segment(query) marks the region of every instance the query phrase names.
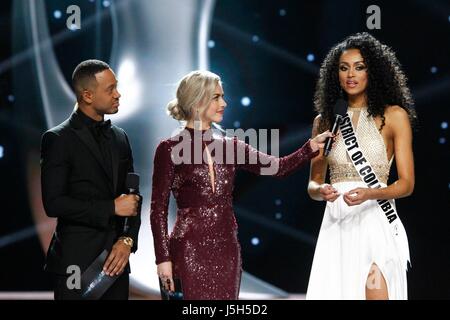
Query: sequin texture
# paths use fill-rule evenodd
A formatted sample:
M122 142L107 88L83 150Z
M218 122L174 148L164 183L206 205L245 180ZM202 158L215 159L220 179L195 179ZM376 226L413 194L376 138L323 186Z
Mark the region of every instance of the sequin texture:
M199 164L174 164L172 150L179 140L169 139L161 142L155 151L150 220L154 240L156 264L172 260L173 268L173 277L181 279L185 299L216 299L225 300L238 299L242 268L240 249L237 234L237 225L232 206L232 197L236 170L242 169L261 175L261 169L268 166L269 161L278 165L278 171L273 175L280 177L289 175L319 153L311 151L309 142L287 157L278 158L263 153L235 138L221 137L214 136L213 140L202 143L202 151L213 141L224 144L224 160L229 149L225 146L231 144L233 152L232 162L224 161L216 161L215 152L211 152L215 177L213 190L210 174L210 168L206 160ZM177 203L177 218L172 232L169 237L167 224L168 206L171 191ZM237 151L241 146L247 160L255 155L259 160L255 163L248 162L239 163L236 157ZM193 129L185 128L189 133L191 145L194 150L195 133Z

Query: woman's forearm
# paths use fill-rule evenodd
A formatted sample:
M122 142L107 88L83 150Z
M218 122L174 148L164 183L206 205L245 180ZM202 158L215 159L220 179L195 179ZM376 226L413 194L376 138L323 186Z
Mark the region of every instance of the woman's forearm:
M322 194L321 196L320 190L321 184L317 183L316 181L310 180L308 186L308 193L310 197L314 200L319 201L323 201Z
M396 199L406 197L412 194L414 187L414 181L410 181L405 179L399 179L390 185L386 187L377 189L372 189L370 199L375 200Z

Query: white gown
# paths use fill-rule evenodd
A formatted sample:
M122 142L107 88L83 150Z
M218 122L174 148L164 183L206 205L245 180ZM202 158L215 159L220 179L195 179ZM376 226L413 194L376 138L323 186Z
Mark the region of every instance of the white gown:
M407 282L406 273L409 260L409 252L407 236L402 224L400 222L399 235L395 241L387 220L375 200L366 201L360 205L349 207L341 196L333 202L327 202L314 256L306 298L316 300L337 299L366 299L365 294L367 278L373 263L377 265L381 271L387 284L389 299L394 300L407 299ZM388 161L384 140L378 130L372 117L368 117L367 108L358 109L348 108L349 114L352 119L359 145L371 164L384 187L387 181L392 160ZM336 138L336 143L328 158L331 184L342 194L357 187L367 187L358 175L349 158L341 135Z

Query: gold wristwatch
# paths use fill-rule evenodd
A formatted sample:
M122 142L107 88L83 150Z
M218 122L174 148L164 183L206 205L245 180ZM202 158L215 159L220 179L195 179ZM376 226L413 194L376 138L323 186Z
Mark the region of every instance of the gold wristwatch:
M119 240L123 242L123 243L131 248L133 247L133 243L134 243L133 239L130 237L120 237Z

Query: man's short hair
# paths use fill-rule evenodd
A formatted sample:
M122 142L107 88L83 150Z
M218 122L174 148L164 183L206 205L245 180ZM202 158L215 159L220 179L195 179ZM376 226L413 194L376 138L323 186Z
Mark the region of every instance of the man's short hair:
M90 60L86 60L80 63L75 69L72 75L72 85L74 90L77 97L77 101L81 101L82 97L82 92L89 87L96 84L96 80L95 75L98 73L110 68L108 64L104 62L99 60L92 59Z

